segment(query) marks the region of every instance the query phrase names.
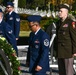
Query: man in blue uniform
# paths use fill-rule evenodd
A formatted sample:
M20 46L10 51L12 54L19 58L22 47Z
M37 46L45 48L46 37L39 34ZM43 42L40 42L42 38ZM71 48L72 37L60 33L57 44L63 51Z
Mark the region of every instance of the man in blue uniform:
M20 25L20 18L18 14L14 12L14 4L11 2L7 2L7 4L6 8L8 13L6 14L5 19L6 17L6 22L10 25L13 31L13 33L15 36L15 37L17 41L19 37Z
M46 72L49 71L49 53L48 55L49 51L49 39L50 39L47 33L42 30L40 26L40 24L41 16L33 15L34 16L30 16L27 18L29 22L29 27L32 32L30 33L29 42L29 46L27 56L26 65L30 66L29 67L29 71L33 74L31 75L46 75Z
M0 10L0 36L2 36L6 38L7 40L12 46L16 51L16 52L18 56L18 50L17 49L15 35L14 37L13 32L10 26L11 25L9 25L4 21L3 20L3 13L1 9Z

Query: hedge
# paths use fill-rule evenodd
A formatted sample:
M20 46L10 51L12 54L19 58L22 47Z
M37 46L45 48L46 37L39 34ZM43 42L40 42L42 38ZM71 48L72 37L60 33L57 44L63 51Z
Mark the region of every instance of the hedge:
M30 30L28 26L28 24L27 17L30 15L24 14L19 14L21 19L20 26L20 31L29 31ZM54 20L52 17L47 18L46 16L44 17L42 17L42 19L40 23L42 29L45 30L46 30L47 26L51 24ZM56 20L56 19L55 18L55 20Z

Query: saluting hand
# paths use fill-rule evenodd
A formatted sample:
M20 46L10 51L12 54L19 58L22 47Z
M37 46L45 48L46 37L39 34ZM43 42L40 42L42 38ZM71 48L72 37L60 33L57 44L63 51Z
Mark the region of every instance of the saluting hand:
M39 71L43 68L41 66L37 66L35 69L37 71Z

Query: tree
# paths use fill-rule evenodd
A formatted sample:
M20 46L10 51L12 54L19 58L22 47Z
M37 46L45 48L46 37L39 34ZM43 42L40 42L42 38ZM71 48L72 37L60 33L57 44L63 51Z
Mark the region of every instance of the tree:
M2 1L2 3L5 7L6 5L6 3L10 1L13 2L13 0L1 0L0 1Z
M0 6L2 4L3 0L0 0Z
M26 4L26 0L18 0L18 7L25 8Z
M45 6L45 0L34 0L34 4L32 4L36 6L34 7L38 7L42 9L45 9L46 4Z

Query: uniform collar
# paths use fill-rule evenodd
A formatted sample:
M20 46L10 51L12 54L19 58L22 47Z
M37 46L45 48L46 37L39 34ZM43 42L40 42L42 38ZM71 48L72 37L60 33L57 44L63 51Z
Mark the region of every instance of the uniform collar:
M65 18L60 21L64 22L68 17L67 15Z
M1 25L2 20L1 18L0 23Z
M11 15L13 11L12 11L8 13L10 14L8 15Z
M35 36L36 35L41 28L40 28L35 32Z

